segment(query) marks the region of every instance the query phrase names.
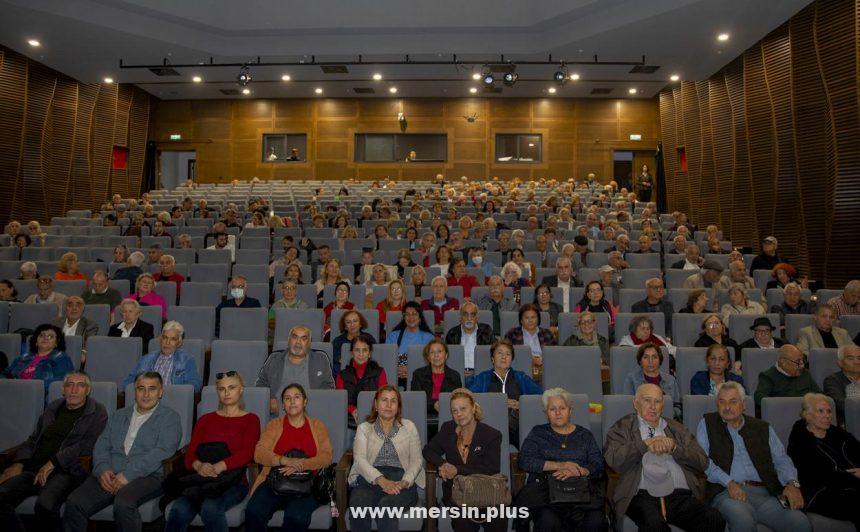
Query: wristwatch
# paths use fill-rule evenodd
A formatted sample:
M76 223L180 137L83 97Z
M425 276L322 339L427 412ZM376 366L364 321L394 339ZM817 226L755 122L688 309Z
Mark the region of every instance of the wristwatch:
M790 480L788 483L788 485L790 485L798 489L800 489L801 485L800 484L797 480Z

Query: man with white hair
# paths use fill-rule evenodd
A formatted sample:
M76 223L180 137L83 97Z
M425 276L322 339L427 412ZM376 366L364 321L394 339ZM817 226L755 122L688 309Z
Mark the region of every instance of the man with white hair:
M38 272L38 268L36 263L32 261L26 261L21 264L19 269L20 275L20 280L30 280L39 278Z
M734 261L729 263L729 267L728 272L723 274L718 284L718 288L728 290L733 284L742 284L744 289L752 289L756 288L753 278L747 274L746 267L744 263L740 261Z
M159 263L160 271L153 274L153 277L156 282L174 282L176 285L176 301L180 301L181 289L181 285L185 280L184 276L176 272L176 263L175 259L172 255L167 254L160 256Z
M65 303L67 296L54 290L54 281L52 277L45 276L39 278L37 282L37 292L27 297L24 301L25 304L52 304L56 306L57 310L57 317L61 316L62 312L65 307Z
M685 249L685 259L676 262L671 265L672 269L694 270L698 271L702 266L704 262L704 257L701 256L701 251L698 245L694 243L688 243Z
M543 278L543 283L548 285L550 288L557 287L562 288L563 293L562 302L563 312L570 312L570 288L582 286L582 282L576 277L571 259L565 256L559 256L556 260L555 271L555 275L547 276Z
M472 376L474 369L474 353L477 345L491 345L495 339L492 329L488 324L478 322L479 308L474 302L466 301L460 309L460 324L450 329L445 336L445 342L449 345L460 345L464 346L466 377Z
M853 345L847 345L839 348L837 352L837 364L840 370L826 377L823 383L824 393L833 399L835 404L839 423L843 425L845 421L845 399L851 397L860 397L860 347Z
M70 296L66 298L64 306L64 316L54 320L52 324L60 328L63 332L65 336L81 336L84 348L85 348L88 338L99 334L99 324L83 315L85 304L83 299L79 296ZM82 362L85 362L85 350L82 353ZM106 330L101 333L105 334Z
M91 283L89 288L84 290L81 296L86 305L105 304L109 305L110 309L114 309L122 301L122 296L119 291L109 286L108 274L101 270L98 270L93 273Z
M184 336L184 328L178 321L169 321L163 325L160 337L160 348L146 355L141 358L122 384L122 391L129 384L133 382L138 375L145 372L155 372L161 375L164 384L190 384L194 386L195 392L199 392L202 386L202 381L199 375L194 357L182 348Z
M436 334L441 334L441 330L444 319L445 312L449 310L459 310L460 305L458 300L447 296L448 283L446 278L440 275L435 277L431 283L431 289L432 293L431 297L421 301L421 311L432 310L434 314L434 326Z
M742 385L736 382L724 382L717 387L717 411L705 414L698 425L696 438L708 456L706 498L720 513L726 521L730 531L755 532L759 522L772 530L810 532L812 528L806 515L800 511L804 505L796 468L774 430L767 422L744 414L745 393Z
M836 319L840 319L844 315L856 315L860 314L860 280L851 280L846 285L842 293L838 296L830 299L828 302L834 309Z
M128 266L119 269L114 273L113 278L115 280L125 280L129 282L129 292L133 291L138 277L143 273L142 266L147 258L141 251L135 251L128 256Z
M658 385L646 383L637 388L633 404L635 412L622 417L608 430L604 455L608 466L620 475L613 496L618 523L622 523L625 516L630 517L640 530L668 532L670 523L684 530L696 530L704 532L723 532L726 523L718 512L701 502L705 490L701 478L708 463L707 456L694 437L683 424L663 416L664 404L663 392Z
M503 279L497 275L493 275L487 280L488 294L479 298L476 302L480 310L491 310L493 319L493 333L497 336L501 336L500 311L518 311L518 305L503 293L505 288Z

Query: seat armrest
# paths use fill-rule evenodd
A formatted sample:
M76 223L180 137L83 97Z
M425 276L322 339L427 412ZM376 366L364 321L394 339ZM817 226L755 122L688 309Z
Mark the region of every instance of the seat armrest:
M353 461L352 449L346 451L337 464L335 468L335 485L336 489L335 498L335 503L338 510L337 527L338 532L346 532L346 517L348 497L348 491L347 480Z
M436 506L439 503L436 491L438 475L438 469L436 465L427 463L425 465L425 503L428 510ZM426 532L435 532L437 529L437 520L429 518L425 520L426 526Z
M510 460L511 482L511 492L514 498L524 485L528 474L518 466L518 453L510 453Z
M162 465L164 474L166 476L183 467L182 463L187 447L185 447L178 450L172 455L162 461Z

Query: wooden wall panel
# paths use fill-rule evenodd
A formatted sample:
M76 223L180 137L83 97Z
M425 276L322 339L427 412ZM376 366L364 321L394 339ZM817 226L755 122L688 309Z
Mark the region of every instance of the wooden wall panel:
M860 4L855 0L816 0L706 81L682 83L680 88L666 89L660 95L660 119L666 162L669 209L684 209L689 195L693 220L700 225L717 222L733 242L758 249L760 240L771 233L780 240L780 255L798 266L803 274L825 286L837 289L859 274L860 247L854 244L860 225L860 107L858 96ZM688 172L679 171L676 152L679 147L686 148Z
M146 141L149 136L150 95L136 88L123 85L91 85L83 84L0 45L0 172L8 186L0 188L0 220L4 224L13 218L25 222L34 219L46 224L54 216L63 216L68 209L96 208L115 191L125 195L139 195ZM129 169L111 174L112 149L114 145L129 147Z

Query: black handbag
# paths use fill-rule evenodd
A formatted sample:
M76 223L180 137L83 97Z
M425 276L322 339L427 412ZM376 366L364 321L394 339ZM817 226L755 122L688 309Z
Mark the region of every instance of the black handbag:
M549 504L566 503L589 503L591 500L591 494L589 485L589 481L587 477L576 477L560 480L551 475L547 475L547 482L549 498Z
M282 474L279 467L273 466L268 474L267 481L270 487L275 494L284 496L297 495L311 495L313 473L309 470L286 475ZM307 454L301 450L294 449L286 452L282 455L289 458L307 458Z
M333 463L328 466L317 471L312 480L311 485L311 493L319 505L326 505L331 503L335 497L335 472L336 464Z

